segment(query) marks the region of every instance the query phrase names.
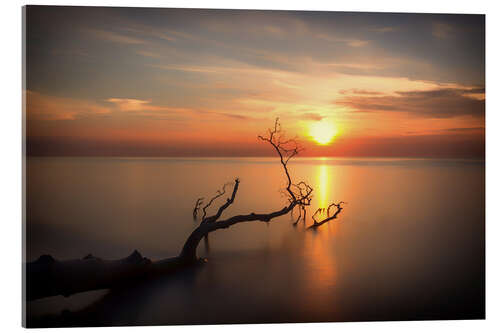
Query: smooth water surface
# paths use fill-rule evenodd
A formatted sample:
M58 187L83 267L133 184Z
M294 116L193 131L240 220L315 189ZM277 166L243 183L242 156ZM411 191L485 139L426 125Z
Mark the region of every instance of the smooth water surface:
M483 318L484 314L484 235L485 201L484 162L467 160L348 159L302 158L290 163L293 179L307 181L315 190L306 225L292 226L292 216L287 215L267 223L244 223L211 234L207 244L200 243L198 254L209 259L207 263L178 274L148 282L127 290L90 292L68 297L53 297L27 303L29 325L124 325L379 320ZM287 199L280 193L286 182L278 160L269 158L207 159L144 158L31 158L27 158L27 260L31 261L43 254L50 254L59 259L81 258L88 254L110 259L125 257L136 249L151 260L177 255L187 237L197 224L191 216L197 197L210 197L225 183L239 176L241 183L235 202L223 215L266 212L282 208ZM314 230L306 230L312 213L318 208L340 200L348 202L339 218Z

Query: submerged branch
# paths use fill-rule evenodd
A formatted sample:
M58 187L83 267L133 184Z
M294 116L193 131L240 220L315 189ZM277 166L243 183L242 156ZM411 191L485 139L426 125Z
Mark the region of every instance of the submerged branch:
M217 191L215 196L211 198L207 204L202 208L203 212L202 220L204 220L207 214L207 210L212 204L215 200L224 195L226 190L226 186L230 185L230 183L227 183L223 185L222 189Z
M305 224L306 220L306 211L305 206L299 206L299 215L296 220L293 224L295 227L300 221L301 219Z
M318 227L325 223L337 218L338 214L343 210L342 204L346 204L345 202L341 201L338 203L333 203L329 205L327 209L323 208L318 208L318 209L312 217L314 222L311 226L308 227L308 229L313 229ZM320 221L316 221L315 217L318 213L321 214L325 212L326 209L327 213L327 217ZM337 208L335 212L331 217L330 215L330 211L331 207L335 207Z
M125 258L117 260L107 260L88 255L81 259L59 261L48 255L44 255L35 261L26 264L26 297L28 301L45 297L60 295L67 297L73 294L92 290L116 288L160 274L172 272L186 265L178 256L153 262L135 250L132 254Z
M216 214L212 216L205 218L203 218L202 223L212 223L216 221L222 214L224 210L228 208L234 201L236 194L237 193L240 181L237 177L234 182L233 191L231 197L227 199L226 203L225 203L221 206L219 208ZM224 185L224 187L229 184L231 183L228 183ZM224 191L223 195L225 193L225 189Z
M196 220L197 216L201 206L203 203L204 198L202 197L200 198L198 198L195 204L195 206L193 210L193 219Z
M275 218L286 214L292 211L297 205L305 222L305 207L311 204L313 188L303 181L296 183L293 182L288 168L288 162L302 150L294 139L285 140L278 118L276 119L273 129L268 129L268 136L258 136L259 139L270 144L278 154L282 168L287 180L286 191L289 204L281 209L268 213L257 214L253 213L244 215L237 215L224 220L219 220L223 211L229 207L234 201L239 185L239 179L235 180L232 194L225 204L221 206L215 215L206 218L206 212L204 207L205 213L199 227L193 231L186 241L181 252L180 257L186 260L196 260L196 249L201 239L213 231L229 227L235 224L245 222L259 221L268 222ZM218 191L216 196L211 199L207 207L216 199L225 194L225 184L222 191Z
M235 179L231 195L218 209L214 215L207 217L207 210L215 201L226 193L226 187L232 183L226 183L208 202L202 209L203 215L200 224L189 236L186 240L179 256L153 262L135 250L130 256L120 260L104 260L89 255L82 259L63 261L56 260L50 256L45 255L33 262L26 264L27 298L29 300L50 296L59 295L67 296L79 292L120 286L161 273L170 272L189 264L197 262L196 250L201 240L205 238L208 250L208 233L240 223L258 221L267 222L291 212L298 206L299 216L293 225L295 225L301 220L306 222L306 207L311 204L313 188L303 181L293 183L288 167L288 162L302 150L294 139L285 140L278 118L273 129L268 130L269 135L265 137L259 135L259 139L270 144L279 156L281 165L287 181L286 190L288 205L268 213L255 213L236 215L223 220L219 220L225 210L232 205L236 197L240 182L239 178ZM316 214L325 212L324 208L318 209L312 218L315 223L308 228L315 228L327 222L336 218L343 208L342 201L338 203L332 203L326 210L328 217L320 221L316 221ZM193 218L196 219L205 198L198 198L193 209ZM330 216L331 207L337 208L334 214Z

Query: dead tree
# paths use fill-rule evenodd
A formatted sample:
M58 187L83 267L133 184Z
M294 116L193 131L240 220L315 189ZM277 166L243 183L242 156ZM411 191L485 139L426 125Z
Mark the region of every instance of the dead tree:
M297 223L301 217L305 223L306 207L311 204L313 188L303 181L293 183L288 167L288 162L302 150L294 139L285 139L277 118L273 128L269 129L267 136L257 136L260 140L271 145L279 157L281 166L286 178L286 186L284 192L288 202L285 206L270 212L235 215L222 220L221 215L234 203L240 183L237 177L234 182L225 184L209 201L203 208L203 215L198 226L189 236L185 242L179 255L175 257L152 262L135 250L130 256L120 260L105 260L89 255L82 259L63 261L56 260L48 255L41 256L38 260L26 264L26 299L30 300L49 296L60 295L68 296L80 292L98 289L112 288L159 274L164 274L198 262L196 251L200 241L210 233L220 229L224 229L239 223L256 221L267 222L291 212L297 207L300 213ZM233 185L231 194L217 210L215 214L208 216L208 210L217 199L225 195L227 186ZM331 206L337 206L337 211L332 215L321 221L315 221L311 227L316 227L335 218L342 209L341 203L329 205L328 212ZM202 204L202 197L196 203L192 214L195 219Z
M198 213L200 208L203 203L204 198L202 197L203 198L198 198L195 204L195 206L193 210L193 219L196 220Z
M325 223L337 218L338 214L343 210L342 204L346 204L345 202L341 201L338 203L331 203L326 209L324 208L318 208L312 217L313 221L312 225L307 228L309 229L313 229L318 227ZM325 213L326 210L326 217L320 221L316 220L316 215ZM336 211L331 216L330 214L330 210L332 207L336 207Z
M198 228L193 231L186 241L181 252L180 257L188 261L196 261L196 250L201 239L210 233L219 229L227 228L238 223L258 221L265 222L269 222L273 219L291 212L296 206L305 212L304 207L311 204L313 188L303 181L296 183L292 181L288 167L288 162L302 150L295 139L285 139L278 119L275 120L274 128L268 130L267 136L258 136L259 139L270 144L279 156L281 166L286 177L286 184L285 193L287 197L288 204L282 208L272 212L264 213L253 213L242 215L236 215L226 219L221 220L220 218L223 212L234 202L238 189L240 183L239 179L235 179L231 196L227 200L217 211L215 215L206 216L207 208L217 199L225 193L227 184L224 185L203 209L204 213L202 219Z
M226 193L226 187L231 185L231 183L227 183L223 185L222 189L217 191L215 196L211 198L207 204L202 208L203 212L202 220L204 220L207 214L207 209L211 206L213 202L222 196Z
M304 224L306 221L306 211L305 206L301 206L303 207L299 207L299 215L296 220L293 224L295 226L302 220ZM292 212L293 214L293 211Z

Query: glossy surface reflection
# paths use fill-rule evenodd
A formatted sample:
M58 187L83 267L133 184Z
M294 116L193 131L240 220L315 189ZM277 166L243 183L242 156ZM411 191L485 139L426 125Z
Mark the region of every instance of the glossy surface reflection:
M469 160L340 159L304 159L296 159L290 167L294 178L308 181L315 188L313 204L309 209L307 223L292 227L293 218L288 215L270 223L246 223L211 234L209 238L210 252L201 243L198 253L208 259L208 263L177 275L149 282L124 291L86 293L67 298L57 297L31 302L28 306L29 319L33 325L91 325L225 323L480 318L484 316L484 162ZM192 219L192 209L197 197L211 195L224 183L239 176L241 183L237 199L226 216L254 211L263 212L282 207L285 199L280 193L284 181L277 160L264 158L218 159L42 158L28 158L27 249L28 261L47 252L60 259L84 257L88 253L105 258L120 258L137 248L145 256L155 259L176 255L195 224ZM348 203L338 219L313 231L306 229L314 210L340 200Z

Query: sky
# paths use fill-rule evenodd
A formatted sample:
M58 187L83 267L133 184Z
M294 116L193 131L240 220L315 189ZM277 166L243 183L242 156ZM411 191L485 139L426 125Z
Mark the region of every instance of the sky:
M25 81L27 154L36 156L269 156L274 152L256 139L279 117L287 136L296 137L305 149L301 156L484 158L485 106L485 31L483 15L467 15L227 10L28 6L26 14L26 38ZM318 126L330 133L328 143L318 142Z

